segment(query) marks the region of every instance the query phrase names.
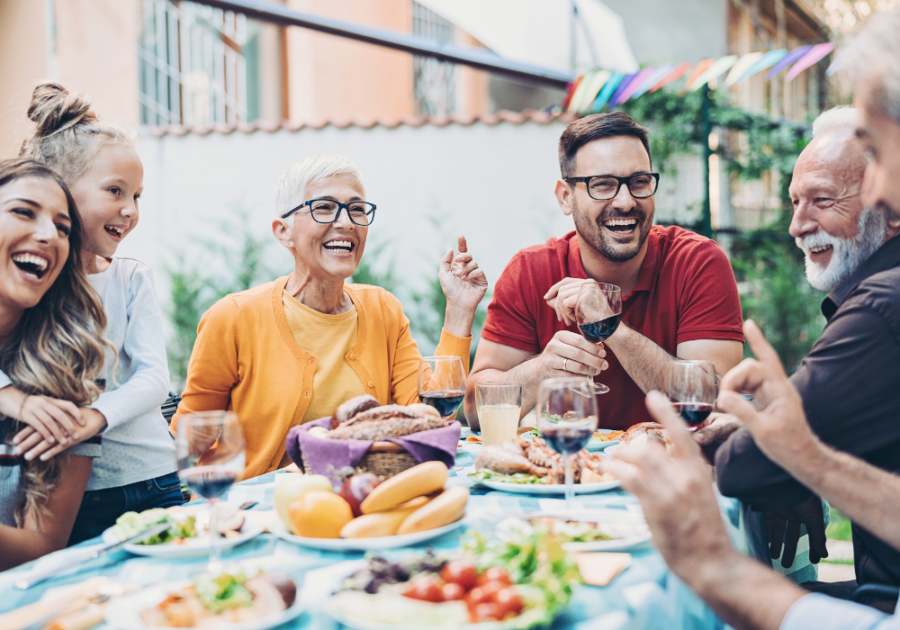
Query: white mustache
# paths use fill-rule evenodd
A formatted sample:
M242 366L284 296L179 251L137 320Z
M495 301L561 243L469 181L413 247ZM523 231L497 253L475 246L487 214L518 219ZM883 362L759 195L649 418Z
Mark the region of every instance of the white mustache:
M798 247L803 250L806 255L809 256L813 247L832 246L836 252L839 247L845 243L845 239L841 239L821 230L809 235L795 238L795 242Z

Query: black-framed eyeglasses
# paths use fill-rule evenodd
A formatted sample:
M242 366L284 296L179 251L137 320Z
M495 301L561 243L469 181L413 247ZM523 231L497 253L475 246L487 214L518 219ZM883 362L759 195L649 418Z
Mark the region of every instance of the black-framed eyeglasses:
M572 183L584 182L590 197L596 200L609 200L617 196L622 185L626 185L631 195L637 199L651 198L657 190L660 177L659 173L640 173L627 177L620 177L605 175L565 178L565 181Z
M368 226L373 223L376 209L376 205L365 201L355 201L348 203L342 203L332 199L311 199L283 214L280 218L286 218L303 208L309 206L309 213L316 222L324 224L334 223L338 218L342 210L346 210L349 218L355 225Z

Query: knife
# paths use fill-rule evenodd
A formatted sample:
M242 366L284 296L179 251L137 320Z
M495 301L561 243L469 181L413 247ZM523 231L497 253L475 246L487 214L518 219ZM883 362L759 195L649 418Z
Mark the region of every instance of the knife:
M156 525L122 541L107 544L99 548L94 549L78 556L72 560L61 565L57 565L32 574L28 577L17 580L14 584L15 590L25 590L79 564L98 558L127 544L138 543L168 530L173 526L172 522L168 521Z

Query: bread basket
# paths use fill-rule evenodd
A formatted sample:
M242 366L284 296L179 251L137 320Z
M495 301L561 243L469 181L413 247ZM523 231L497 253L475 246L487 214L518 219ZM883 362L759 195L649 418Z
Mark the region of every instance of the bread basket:
M375 441L367 452L360 460L356 466L357 472L370 472L383 479L387 479L419 464L415 457L408 452L401 446L392 442L382 441ZM312 470L304 452L301 449L304 470Z

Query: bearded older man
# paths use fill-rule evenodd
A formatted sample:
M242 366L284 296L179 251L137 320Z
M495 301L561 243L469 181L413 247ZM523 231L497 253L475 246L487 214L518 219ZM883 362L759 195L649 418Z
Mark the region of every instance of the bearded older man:
M797 161L790 190L795 210L790 232L806 255L807 280L818 289L830 292L821 305L827 323L822 335L791 379L800 394L813 431L825 442L889 471L900 471L900 336L900 286L884 275L900 266L900 227L889 221L883 207L865 208L861 194L868 158L855 137L857 110L843 109L824 113L814 125L814 138ZM810 529L810 560L815 562L825 554L820 500L765 456L746 429L738 429L717 451L715 458L719 487L724 495L741 498L756 510L771 512L770 524L779 523L769 536L776 559L787 526L789 547L781 558L783 566L790 566L802 522ZM900 553L855 523L853 529L856 581L836 584L806 583L810 589L848 598L858 584L873 583L900 584Z

